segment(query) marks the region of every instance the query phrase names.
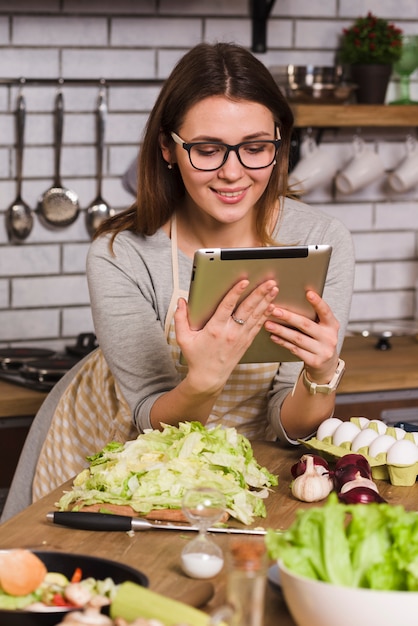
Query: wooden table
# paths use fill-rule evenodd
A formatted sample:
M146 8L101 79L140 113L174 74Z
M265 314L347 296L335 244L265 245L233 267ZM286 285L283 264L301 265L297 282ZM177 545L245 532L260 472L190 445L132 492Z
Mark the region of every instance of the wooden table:
M26 388L20 385L10 383L4 380L0 380L0 418L22 417L25 416L34 417L46 396L47 393Z
M184 544L190 537L183 532L156 530L137 532L133 537L124 532L103 532L74 530L55 525L46 520L46 513L54 509L54 504L62 494L65 485L0 526L0 548L23 547L27 548L75 552L104 557L122 562L141 570L149 577L150 589L171 597L184 596L188 591L193 592L201 582L187 577L180 568L180 553ZM268 517L264 520L257 519L254 525L269 528L287 528L293 520L297 509L314 506L294 500L289 489L291 479L290 468L303 452L303 448L284 449L272 443L255 442L253 448L258 462L279 476L279 484L270 495L266 502ZM280 592L269 583L267 587L264 626L295 626ZM418 508L418 487L394 487L385 482L378 482L380 494L393 504L403 503L409 510ZM209 612L224 602L225 572L212 579L215 589L215 595L203 609ZM233 536L217 534L213 538L226 552Z

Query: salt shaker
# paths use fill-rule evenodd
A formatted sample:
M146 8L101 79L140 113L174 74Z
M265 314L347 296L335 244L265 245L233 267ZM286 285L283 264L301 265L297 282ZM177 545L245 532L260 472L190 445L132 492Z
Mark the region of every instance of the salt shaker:
M241 539L231 543L229 558L229 569L227 577L227 604L214 612L211 616L210 625L215 626L224 621L231 626L263 626L267 568L267 560L264 540L255 540Z

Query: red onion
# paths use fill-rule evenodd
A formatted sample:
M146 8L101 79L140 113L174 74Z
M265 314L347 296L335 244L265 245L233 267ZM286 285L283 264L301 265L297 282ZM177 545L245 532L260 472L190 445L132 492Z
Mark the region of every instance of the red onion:
M343 456L338 459L335 465L335 471L339 470L347 465L354 465L362 468L368 471L371 478L371 468L369 463L367 459L361 454L354 453L350 453Z
M359 470L357 473L354 479L346 482L341 486L340 493L342 494L354 488L360 487L364 487L372 489L378 493L378 489L374 481L368 478L362 476Z
M325 473L329 473L329 467L327 461L318 455L303 455L298 462L291 466L291 473L294 478L304 474L306 470L306 460L307 456L311 456L313 459L315 470L321 475Z
M387 502L381 497L379 493L367 487L363 487L355 487L344 493L339 493L338 497L340 501L345 504L358 504L381 503Z
M361 478L371 479L371 470L370 472L362 466L352 465L346 465L339 468L334 469L333 475L334 485L337 492L339 492L344 484L348 482L354 481L359 474Z

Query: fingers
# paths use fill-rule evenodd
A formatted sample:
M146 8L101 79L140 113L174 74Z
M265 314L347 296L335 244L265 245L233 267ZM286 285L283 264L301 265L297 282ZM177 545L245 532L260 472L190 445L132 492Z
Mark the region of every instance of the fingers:
M307 299L311 304L316 315L316 320L312 320L304 316L280 307L275 307L269 320L265 324L266 330L271 333L271 340L284 347L314 369L321 369L331 361L335 361L338 339L339 324L328 305L316 292L310 291L306 295Z
M236 284L228 293L217 308L216 314L217 320L221 323L227 322L232 319L239 320L238 324L242 321L250 326L258 325L260 328L274 308L272 304L278 293L278 288L274 280L270 280L266 281L257 287L247 296L240 303L240 300L248 286L249 282L245 280Z

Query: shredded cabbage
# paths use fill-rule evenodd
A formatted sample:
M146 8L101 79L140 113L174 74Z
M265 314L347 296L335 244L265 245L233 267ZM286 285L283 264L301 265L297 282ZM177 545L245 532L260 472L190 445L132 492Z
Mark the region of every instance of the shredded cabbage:
M235 428L224 428L220 426L208 430L200 422L183 422L177 427L165 425L163 430L147 430L136 439L123 443L111 442L96 454L87 458L89 466L76 477L71 491L65 493L56 505L61 510L76 509L76 503L90 504L105 504L129 505L140 515L156 509L180 509L184 493L192 487L203 486L216 488L225 495L228 514L245 524L251 524L255 517L266 517L266 511L263 499L267 498L270 487L277 485L278 479L255 460L249 440L237 432Z

